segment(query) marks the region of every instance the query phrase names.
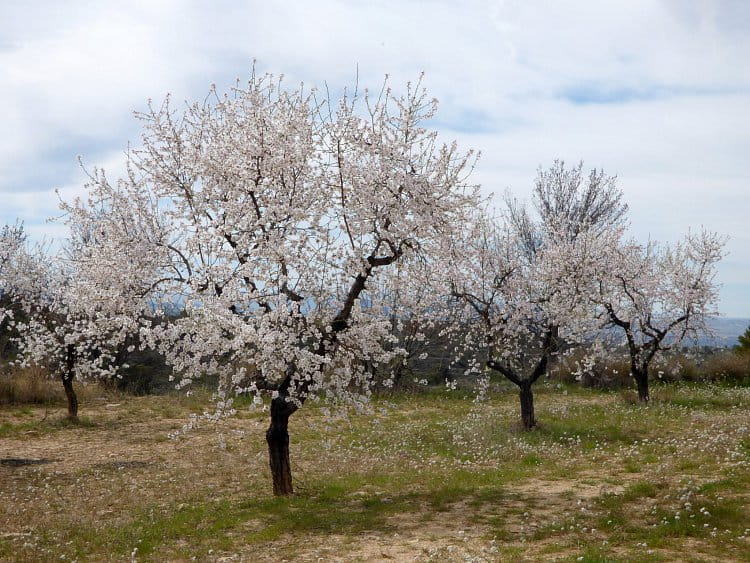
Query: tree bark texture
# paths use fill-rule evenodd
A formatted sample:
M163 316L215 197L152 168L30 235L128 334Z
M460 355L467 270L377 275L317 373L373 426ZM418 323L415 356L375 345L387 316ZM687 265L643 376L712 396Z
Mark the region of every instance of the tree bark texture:
M282 396L273 399L271 403L271 422L266 434L266 438L269 450L269 460L273 483L273 493L277 496L287 496L293 494L292 478L289 451L289 444L288 423L289 417L294 411L289 404Z
M73 377L62 376L62 381L67 400L68 416L69 420L78 420L78 401L77 396L73 387Z
M644 403L648 403L650 399L649 392L649 385L648 376L647 372L638 371L633 373L633 376L636 381L639 399L640 402Z
M521 412L522 422L524 429L529 430L533 429L536 425L534 410L533 394L532 389L532 384L529 382L523 382L519 387L520 391L519 394L521 406Z
M277 390L278 395L271 401L271 422L266 434L266 438L269 450L269 461L273 483L273 493L277 496L293 495L293 490L289 449L288 419L298 409L305 400L311 379L301 382L297 389L297 403L287 400L292 381L293 366L290 366L290 372ZM363 271L358 274L349 291L341 309L331 322L331 329L320 340L315 353L324 359L328 354L328 350L336 343L338 333L347 329L350 316L357 299L364 289L373 268L390 265L402 255L404 248L393 248L393 255L379 257L371 254L367 259L367 265Z
M74 421L78 419L78 401L77 396L73 387L73 380L75 376L74 371L77 359L77 353L74 345L70 344L66 347L65 366L65 370L62 376L62 381L67 400L68 410L68 418Z

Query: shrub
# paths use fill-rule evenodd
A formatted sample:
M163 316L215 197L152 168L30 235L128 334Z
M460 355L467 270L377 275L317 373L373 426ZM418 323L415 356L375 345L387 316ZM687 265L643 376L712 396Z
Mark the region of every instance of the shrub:
M579 384L585 387L600 389L618 389L629 388L634 384L630 374L630 364L626 358L615 356L605 359L598 359L590 370L578 373L579 365L583 363L585 354L581 351L577 351L562 358L552 370L550 376L551 378L567 384Z
M135 395L162 394L174 389L174 383L169 381L169 377L172 372L171 368L167 365L162 355L155 351L148 349L147 350L131 352L125 360L129 367L121 369L117 377L113 379L114 386L120 391Z
M676 352L661 358L650 367L650 378L654 381L673 382L726 381L732 383L750 381L750 354L740 354L727 351L711 351L695 349L687 352ZM605 359L598 359L588 372L577 375L577 362L582 362L584 356L583 352L576 352L562 359L552 371L550 377L555 380L570 384L577 383L585 387L613 390L618 389L627 389L633 386L629 362L626 358L615 355Z
M63 388L60 384L58 378L53 377L45 370L37 366L22 368L4 366L0 372L0 405L62 405L66 403L66 399ZM90 401L103 395L104 389L100 382L85 383L75 382L77 395L83 399Z
M750 382L750 354L740 354L727 351L714 354L708 358L703 367L705 378L711 381L724 381L732 383L746 382Z
M42 369L37 367L7 370L0 377L0 404L48 404L64 400L63 390L58 383L47 378Z
M654 380L660 380L664 382L675 382L680 381L695 382L705 379L697 360L692 355L681 352L670 353L670 356L663 357L653 364L650 374Z

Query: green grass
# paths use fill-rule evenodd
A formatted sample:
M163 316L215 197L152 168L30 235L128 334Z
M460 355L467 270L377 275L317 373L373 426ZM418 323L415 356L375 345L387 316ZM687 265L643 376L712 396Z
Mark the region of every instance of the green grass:
M328 420L316 405L306 405L289 423L296 494L288 498L271 497L264 440L267 413L245 409L238 418L191 432L176 442L164 437L190 413L203 409L205 397L141 397L89 408L81 424L73 425L55 415L43 420L39 409L12 407L0 413L0 448L12 448L14 457L28 457L51 444L61 462L25 468L0 468L0 493L10 501L0 504L0 517L11 536L0 536L0 559L45 561L127 559L136 547L138 561L203 559L238 554L248 560L342 557L362 561L386 551L389 557L439 561L474 560L666 561L708 558L750 559L748 536L750 480L749 391L715 386L659 386L649 407L626 402L619 394L541 386L535 398L539 428L528 433L519 429L517 395L502 389L477 405L460 393L389 394L377 398L370 413ZM226 436L227 448L218 448L217 431ZM363 542L376 542L375 551L363 550Z
M307 483L308 488L318 491L314 494L303 493L287 498L264 497L259 499L207 501L199 498L165 508L152 507L139 509L127 523L86 529L69 527L63 531L62 539L71 543L76 558L94 557L98 553L128 555L136 546L141 556L157 555L162 547L188 541L192 545L200 544L204 549L227 550L238 540L248 545L272 542L284 537L298 538L336 534L355 536L364 532L390 533L399 530L399 526L388 519L393 515L423 512L429 517L430 512L447 511L453 503L468 501L473 510L480 510L505 498L499 483L507 476L492 472L479 473L459 472L443 476L424 489L420 474L393 475L353 474L332 481ZM360 489L374 485L383 488L381 493L366 493ZM178 551L171 555L189 556L190 550Z

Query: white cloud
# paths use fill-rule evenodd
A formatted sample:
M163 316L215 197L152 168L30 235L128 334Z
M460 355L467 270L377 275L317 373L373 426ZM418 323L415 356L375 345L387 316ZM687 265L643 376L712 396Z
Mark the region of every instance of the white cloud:
M426 70L426 86L441 102L438 124L444 133L484 152L476 175L488 191L500 192L509 186L523 195L531 184L537 166L559 157L616 172L632 208L633 228L638 235L675 240L690 225L703 225L731 235L730 256L722 267L720 280L750 288L750 248L745 221L750 209L750 37L750 3L729 0L538 1L404 2L321 0L317 2L90 2L4 3L0 17L0 92L6 134L0 137L0 190L4 220L20 215L36 226L53 209L52 186L65 186L66 193L83 183L74 155L84 153L87 163L115 165L127 141L137 141L138 129L130 113L169 91L178 99L202 97L211 81L222 87L247 74L255 56L259 69L287 74L289 82L328 83L334 88L352 83L358 66L361 85L378 86L385 72L392 74L394 87ZM743 301L735 287L728 313L750 316L750 297Z

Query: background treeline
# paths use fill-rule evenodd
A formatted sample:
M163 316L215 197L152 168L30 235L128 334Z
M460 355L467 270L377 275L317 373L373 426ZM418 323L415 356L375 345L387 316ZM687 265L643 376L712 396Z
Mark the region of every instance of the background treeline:
M380 393L404 392L417 393L448 385L471 387L474 382L465 376L466 362L451 362L450 350L456 347L455 339L447 335L440 335L439 329L432 330L431 339L416 338L418 331L407 323L399 337L408 354L404 361L378 367L368 366L373 376L375 390ZM734 349L700 346L684 348L659 361L654 370L655 380L663 383L686 382L712 382L736 385L750 385L750 344L739 345ZM15 330L4 324L0 330L0 364L3 374L0 378L0 404L58 403L64 401L63 389L41 368L18 368L13 365L17 349L14 344ZM175 389L173 370L158 351L137 348L129 353L124 347L118 355L118 359L127 366L119 370L119 376L96 383L105 389L114 390L135 396L173 393ZM606 390L631 389L632 383L628 363L623 354L614 353L609 361L599 360L585 374L577 374L576 362L586 354L574 354L563 358L551 368L545 380L549 382ZM216 391L218 380L207 375L202 384L208 391ZM505 379L495 376L492 383L503 384ZM384 382L391 380L393 385L384 386Z

